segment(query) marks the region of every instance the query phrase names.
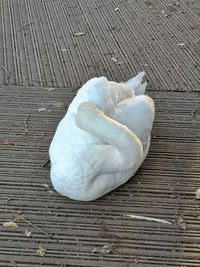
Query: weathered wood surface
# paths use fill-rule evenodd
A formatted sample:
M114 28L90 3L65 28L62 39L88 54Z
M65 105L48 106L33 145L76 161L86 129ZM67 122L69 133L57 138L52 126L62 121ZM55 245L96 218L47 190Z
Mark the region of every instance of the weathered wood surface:
M135 176L126 184L109 194L96 201L88 203L76 202L60 196L54 191L50 183L48 170L42 169L41 165L48 151L48 147L58 122L65 113L66 109L63 100L70 100L74 96L63 89L56 89L50 92L44 88L12 87L2 87L0 96L1 102L1 165L0 212L1 222L11 221L16 217L25 216L22 220L16 221L20 227L16 230L8 231L1 226L1 240L0 244L1 266L9 266L11 260L22 266L31 266L36 262L36 266L42 263L47 266L56 266L60 264L67 266L126 266L125 260L129 262L134 266L134 257L139 256L138 264L142 266L150 265L155 266L167 265L176 266L196 266L200 265L199 256L199 237L200 233L199 216L199 202L195 197L195 192L200 186L199 173L200 155L200 113L191 114L197 104L197 93L151 92L156 105L156 118L152 135L152 140L150 152L145 162ZM168 224L137 220L124 216L128 214L139 215L163 219L172 222ZM100 248L107 243L115 243L117 247L107 255L101 256L91 252L95 247ZM181 216L186 224L186 231L175 223L177 214ZM48 251L44 257L37 256L37 249L40 244ZM27 228L32 232L31 237L26 237L24 233ZM38 111L44 107L46 111ZM5 141L9 142L3 145Z
M38 266L110 266L200 266L200 246L199 201L195 197L195 192L200 186L200 130L199 41L199 13L200 5L198 1L172 1L170 6L168 0L146 1L119 1L88 1L1 0L0 41L1 45L0 56L0 221L0 267L15 266L21 267ZM91 77L103 75L117 81L126 80L143 69L147 72L148 92L156 102L156 116L149 155L135 176L126 184L98 200L87 203L73 201L58 195L52 188L49 178L49 171L41 167L56 127L66 110L78 87ZM158 218L173 223L167 224L136 219L126 216L130 214ZM92 252L95 248L100 249L106 244L114 244L112 251L104 255ZM6 230L2 224L15 219L19 227L14 230ZM43 257L37 254L40 245L47 250ZM25 236L25 230L31 231L31 237ZM85 33L81 36L73 36L81 32Z
M191 90L199 90L200 53L199 35L200 37L199 13L200 5L199 1L187 0L173 1L163 0L143 1L123 0L85 0L81 1L73 0L0 0L1 15L0 26L1 45L0 58L2 65L0 71L0 79L3 84L67 87L76 89L88 79L95 76L104 75L112 80L119 81L126 80L143 69L146 70L150 89L155 90ZM74 36L78 33L84 35Z

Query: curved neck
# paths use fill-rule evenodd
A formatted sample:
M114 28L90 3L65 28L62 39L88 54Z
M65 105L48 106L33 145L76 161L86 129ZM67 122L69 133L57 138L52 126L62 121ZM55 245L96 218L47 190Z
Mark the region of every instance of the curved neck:
M76 118L76 123L78 127L101 139L104 143L113 147L109 151L109 155L106 156L111 160L106 161L106 165L107 167L120 169L125 167L129 168L136 162L140 162L143 156L143 152L142 145L140 141L134 133L125 126L112 119L107 116L93 104L89 102L84 103L80 104Z

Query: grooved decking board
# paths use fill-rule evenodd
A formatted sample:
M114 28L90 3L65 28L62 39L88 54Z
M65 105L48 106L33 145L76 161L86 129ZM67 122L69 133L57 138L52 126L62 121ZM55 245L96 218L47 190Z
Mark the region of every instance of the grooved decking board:
M87 80L92 77L101 75L106 76L111 80L122 81L128 79L143 69L147 72L147 77L151 90L190 91L199 91L200 51L200 24L199 19L200 1L179 1L157 0L149 1L121 0L73 0L0 0L0 7L1 16L0 23L0 68L0 84L5 85L11 85L67 87L76 89ZM73 35L80 32L85 33L80 36Z
M66 106L75 95L66 88L55 89L49 92L46 88L3 86L0 91L0 112L1 116L0 129L0 142L7 141L15 142L16 146L0 145L0 160L1 164L0 173L0 266L31 266L107 266L111 267L122 266L200 266L199 253L200 245L199 202L195 197L195 192L200 186L200 131L200 112L198 109L192 116L192 112L199 103L199 93L173 92L149 92L156 104L156 117L152 134L151 148L147 158L135 176L129 182L103 197L95 201L86 203L71 200L58 195L51 186L49 172L41 167L57 124L66 112ZM173 224L167 224L137 220L124 216L128 214L148 216L170 221ZM103 256L91 252L95 248L101 248L107 243L113 243L117 245L113 252ZM1 223L12 220L17 216L24 216L24 220L15 221L20 226L15 230L5 230ZM176 213L182 217L187 226L186 230L181 229L175 222ZM46 255L42 257L36 254L40 244L47 250ZM32 232L31 237L26 237L24 233L26 229ZM37 111L44 107L46 111ZM138 263L134 263L137 255ZM25 131L27 125L29 131Z

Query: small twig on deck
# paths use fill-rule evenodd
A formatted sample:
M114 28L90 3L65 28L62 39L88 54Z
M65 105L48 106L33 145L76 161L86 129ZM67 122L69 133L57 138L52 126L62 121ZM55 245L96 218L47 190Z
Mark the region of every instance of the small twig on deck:
M9 73L5 66L3 64L2 67L3 68L5 72L9 74Z
M28 128L27 121L30 116L31 115L27 115L24 121L25 128L27 129Z
M44 137L45 133L43 131L42 135L37 138L38 139L40 139Z
M142 216L127 214L127 215L125 214L124 216L133 218L141 220L153 221L156 222L168 224L173 224L169 221L168 221L156 218L150 217Z
M2 201L1 200L0 204L8 203L11 199L12 200L11 196L10 198L6 199L8 200Z
M114 250L112 248L111 251L118 256L124 261L128 264L129 262L118 253Z
M17 267L18 265L17 266L16 262L12 261L9 262L13 265L11 266Z
M23 219L23 220L33 227L35 228L47 236L50 237L50 234L49 234L43 230L39 227L33 224L33 223L26 219Z
M10 78L10 73L3 64L2 66L2 68L7 74L7 76L8 84L11 85L10 80L9 82Z
M33 23L35 22L31 22L24 24L18 31L18 32L21 31L26 27L32 24Z
M194 116L194 114L200 106L200 103L192 110L191 115Z
M177 210L175 215L173 216L176 217L179 215L179 205L177 203Z

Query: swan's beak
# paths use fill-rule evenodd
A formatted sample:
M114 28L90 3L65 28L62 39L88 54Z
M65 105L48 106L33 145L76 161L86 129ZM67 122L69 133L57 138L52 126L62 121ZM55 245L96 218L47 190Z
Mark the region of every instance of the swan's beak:
M51 162L49 156L47 156L42 165L43 168L51 168Z

